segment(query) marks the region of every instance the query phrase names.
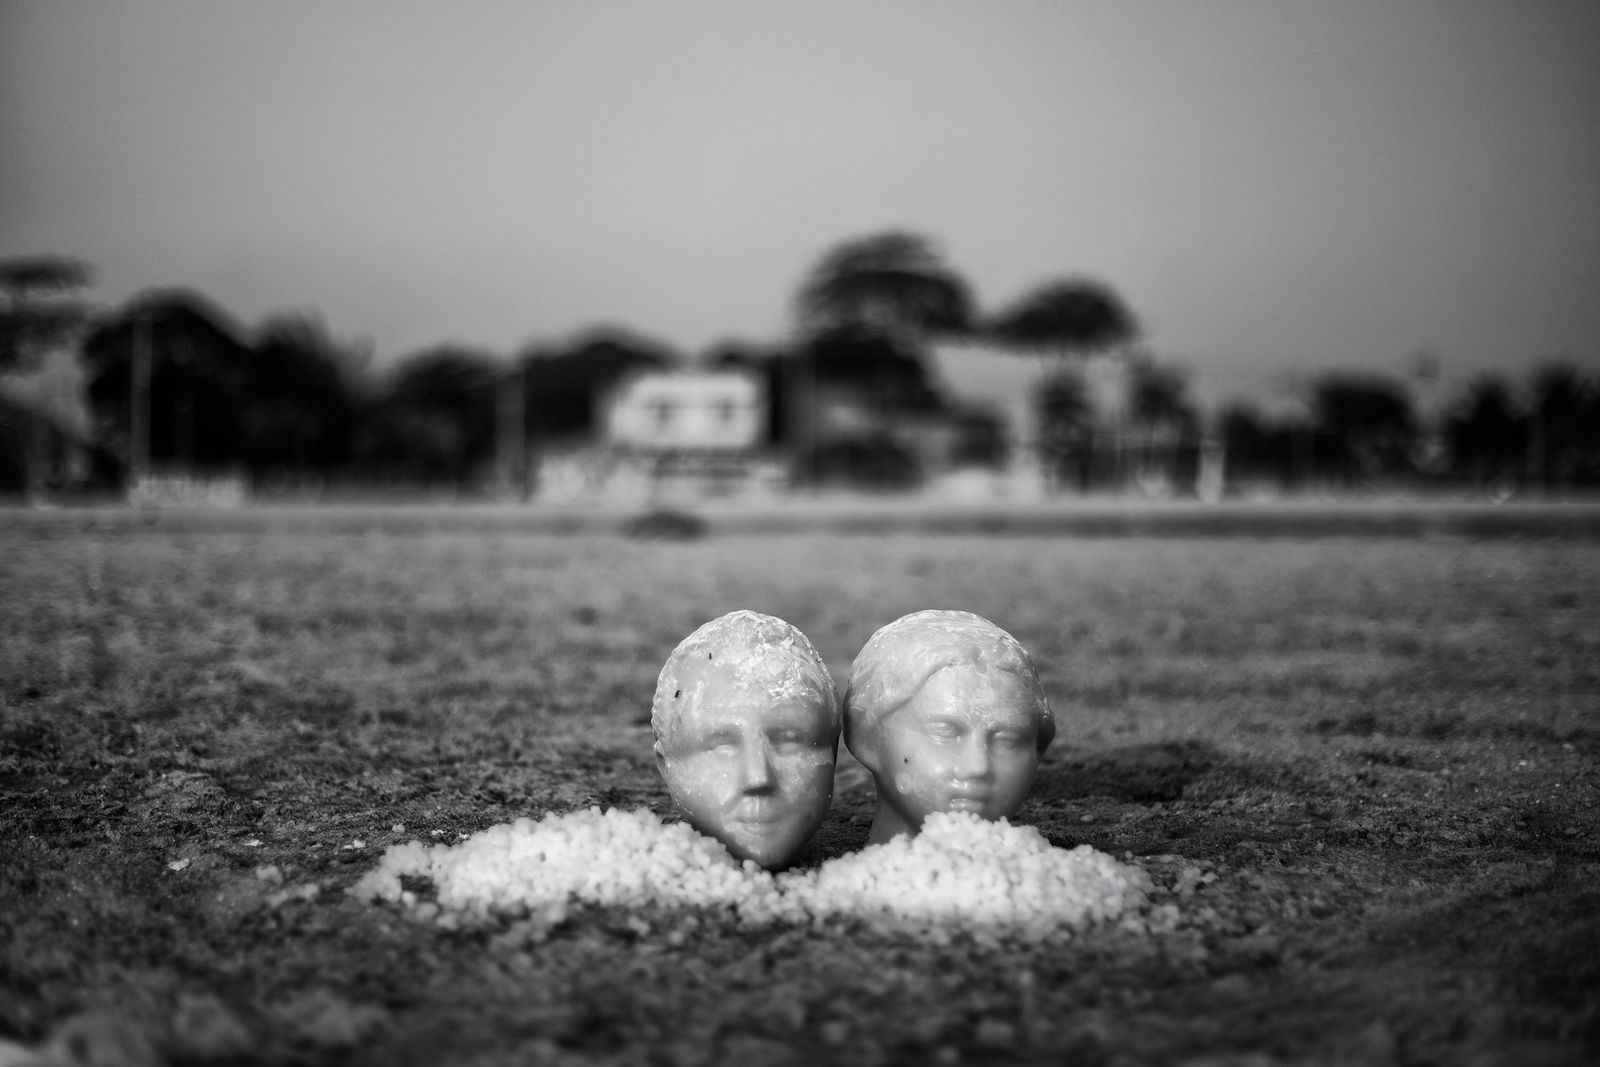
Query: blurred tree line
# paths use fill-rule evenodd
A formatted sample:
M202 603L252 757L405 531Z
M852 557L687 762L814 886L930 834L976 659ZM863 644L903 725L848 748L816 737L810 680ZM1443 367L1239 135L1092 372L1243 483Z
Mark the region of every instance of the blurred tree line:
M1228 407L1219 418L1219 434L1236 478L1303 489L1359 490L1385 486L1422 485L1469 487L1495 499L1526 491L1566 491L1600 486L1600 379L1582 374L1572 361L1557 359L1541 363L1520 383L1503 374L1483 374L1463 384L1434 411L1420 410L1410 391L1398 378L1330 373L1309 383L1304 396L1306 411L1300 416L1268 419L1243 404Z
M979 310L968 285L925 236L891 230L839 243L822 255L797 288L793 337L781 344L728 341L702 356L705 366L742 368L763 378L770 400L765 444L789 457L797 481L895 488L918 484L926 464L896 428L938 424L953 434L952 463L999 468L1021 459L1034 463L1057 489L1143 488L1153 492L1191 484L1207 448L1224 457L1231 486L1346 491L1431 481L1501 495L1532 487L1567 489L1600 485L1600 383L1568 361L1548 361L1524 383L1489 374L1424 412L1401 379L1332 373L1303 385L1296 414L1271 416L1237 403L1206 419L1191 398L1187 374L1141 347L1139 320L1109 285L1084 277L1047 278L992 314ZM327 485L534 489L540 452L588 444L597 437L598 398L630 373L685 363L670 346L614 328L595 329L562 342L532 343L508 358L464 344L440 343L376 368L369 345L334 336L314 314L279 313L249 331L198 292L152 291L96 316L78 294L93 278L89 266L60 256L0 260L0 383L30 371L48 349L77 343L89 414L88 448L96 483L125 486L134 469L243 474L257 490L317 489ZM934 372L929 346L953 339L1038 359L1030 439L1022 442L998 415L950 393ZM0 388L0 490L34 483L43 440L38 414ZM851 433L818 433L817 405L826 396L850 396L874 415ZM1118 397L1091 388L1091 369L1116 367Z
M595 433L593 400L631 370L669 366L678 359L667 347L615 330L595 331L565 345L530 346L509 361L479 348L457 343L436 344L376 370L368 345L335 337L314 315L287 313L268 318L250 337L224 312L193 291L148 293L92 326L82 344L82 359L106 477L119 482L141 461L153 469L243 473L257 489L288 490L343 485L480 487L503 475L508 444L524 449L589 438ZM142 409L148 412L148 427L138 434L133 423ZM508 433L502 416L509 407L519 423Z

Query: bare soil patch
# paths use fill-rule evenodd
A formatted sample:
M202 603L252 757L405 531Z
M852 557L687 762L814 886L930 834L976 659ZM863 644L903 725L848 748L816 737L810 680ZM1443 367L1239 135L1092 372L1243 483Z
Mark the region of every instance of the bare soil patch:
M711 523L697 540L636 539L605 523L574 535L443 513L356 522L255 517L0 515L0 1039L87 1063L104 1048L131 1064L801 1063L1588 1063L1600 1052L1600 545L1584 536L1205 536L1068 536L1052 533L758 533ZM649 755L648 703L657 670L674 643L706 619L742 606L782 616L805 630L838 676L875 627L917 607L966 607L1006 625L1034 653L1062 727L1022 817L1062 847L1084 842L1144 866L1180 917L1175 931L1154 936L1098 927L1062 947L925 943L858 930L745 930L718 913L582 911L538 945L508 944L491 930L444 931L345 895L389 843L452 840L503 821L596 805L669 811ZM871 780L844 758L834 807L809 863L861 847L872 810Z

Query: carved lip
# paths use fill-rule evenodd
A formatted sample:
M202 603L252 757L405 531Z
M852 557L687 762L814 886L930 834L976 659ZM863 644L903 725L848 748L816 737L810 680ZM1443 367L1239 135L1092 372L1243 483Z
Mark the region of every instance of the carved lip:
M770 825L784 821L788 814L779 806L770 802L744 801L733 811L731 820L745 825L762 826Z
M947 800L946 809L952 811L982 812L992 798L992 793L981 791L958 791L951 794Z

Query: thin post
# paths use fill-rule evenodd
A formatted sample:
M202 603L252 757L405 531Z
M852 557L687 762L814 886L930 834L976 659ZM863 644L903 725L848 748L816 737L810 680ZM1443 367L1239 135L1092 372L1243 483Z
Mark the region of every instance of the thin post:
M525 496L526 484L524 469L526 457L524 415L524 386L525 368L513 367L501 381L498 393L498 446L503 478L507 486L519 500Z
M136 488L148 474L149 454L149 397L152 357L152 325L148 312L137 316L134 324L133 355L131 370L129 470L131 488Z

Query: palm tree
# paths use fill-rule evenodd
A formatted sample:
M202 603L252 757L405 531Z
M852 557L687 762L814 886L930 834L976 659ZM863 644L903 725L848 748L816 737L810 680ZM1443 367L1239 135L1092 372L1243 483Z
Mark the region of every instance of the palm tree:
M960 334L972 326L972 303L967 283L946 265L934 245L924 236L902 231L890 231L844 242L826 253L811 271L797 298L802 332L811 335L842 327L863 326L896 339L916 341L929 334Z
M1055 382L1068 378L1064 366L1072 357L1087 357L1120 347L1134 340L1139 332L1137 320L1113 290L1102 283L1086 278L1064 278L1041 283L990 319L985 332L1008 351L1037 353L1042 361L1054 354L1064 368L1055 375L1043 373L1038 387L1039 440L1037 444L1046 468L1059 461L1052 455L1059 445L1051 439L1058 432L1048 423L1046 395ZM1091 461L1085 458L1082 469L1087 472Z
M1576 470L1583 465L1583 457L1593 455L1600 447L1600 429L1594 416L1600 394L1600 383L1580 373L1571 362L1564 360L1545 361L1535 372L1531 382L1529 471L1540 488L1568 483Z
M1399 383L1387 377L1347 373L1323 375L1312 385L1311 406L1316 435L1329 446L1345 477L1369 484L1376 478L1404 473L1409 467L1418 422L1408 391Z
M1038 430L1037 451L1049 485L1058 486L1070 480L1087 489L1091 465L1094 415L1093 405L1081 376L1069 369L1063 368L1042 379L1035 388L1034 401Z
M1509 483L1525 453L1529 437L1530 421L1514 400L1512 388L1501 375L1487 374L1474 380L1455 410L1446 419L1446 435L1456 467L1480 487L1491 488L1502 482Z
M255 355L244 329L231 314L200 293L182 288L142 292L97 324L85 338L79 357L85 372L88 401L100 422L102 442L121 456L130 485L151 472L149 464L193 471L225 471L241 461L242 417Z
M924 236L896 229L847 241L826 252L813 268L797 295L798 320L804 341L790 367L797 381L787 390L797 406L791 422L802 430L796 437L797 461L810 465L813 479L818 445L818 383L824 351L868 355L890 353L910 363L911 378L924 379L922 345L930 336L964 336L972 327L973 305L968 284L945 264L934 244ZM904 403L893 403L880 391L874 398L880 430L890 422L890 411ZM914 396L901 399L916 403Z
M1145 432L1145 454L1141 474L1143 478L1170 482L1176 447L1197 421L1186 395L1187 383L1182 372L1173 367L1160 365L1147 355L1131 360L1129 367L1127 410L1130 421ZM1163 471L1157 460L1158 447L1164 438L1168 444Z
M383 459L394 461L429 480L444 477L460 490L480 466L492 457L496 443L497 390L503 380L504 368L492 353L446 342L402 359L391 372L386 391L375 407L372 438Z
M1114 291L1100 282L1079 278L1069 278L1041 283L990 320L988 333L1011 350L1053 353L1066 357L1097 355L1133 341L1139 334L1138 321Z

